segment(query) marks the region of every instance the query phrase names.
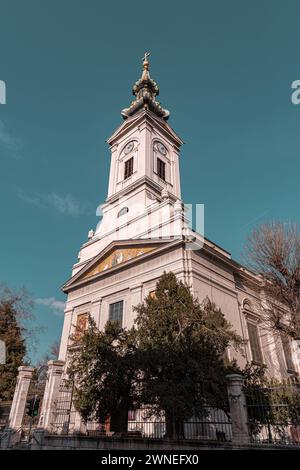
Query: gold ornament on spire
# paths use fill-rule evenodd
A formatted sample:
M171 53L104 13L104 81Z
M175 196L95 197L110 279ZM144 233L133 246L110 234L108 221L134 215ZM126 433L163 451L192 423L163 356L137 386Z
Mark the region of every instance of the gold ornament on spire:
M126 119L131 116L143 109L148 110L155 114L159 117L167 120L169 116L169 111L163 108L157 100L156 102L156 97L159 93L159 89L157 83L150 77L149 68L149 64L148 57L150 56L150 52L145 52L142 58L143 64L143 70L141 78L134 84L133 89L133 93L135 96L135 100L131 104L129 108L123 109L121 113L124 119Z

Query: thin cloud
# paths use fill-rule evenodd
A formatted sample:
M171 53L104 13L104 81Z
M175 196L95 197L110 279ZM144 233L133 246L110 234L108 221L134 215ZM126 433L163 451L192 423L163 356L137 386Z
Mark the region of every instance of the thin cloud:
M0 148L2 148L6 154L14 158L20 158L21 142L18 138L12 136L8 131L3 121L0 120Z
M20 199L29 204L42 208L51 208L57 211L62 214L73 216L85 215L89 215L91 211L87 204L83 202L76 200L73 196L69 194L63 195L54 192L47 194L38 193L28 194L21 190L18 190L18 195Z
M53 297L49 297L51 298L38 298L34 300L36 304L45 306L49 308L53 314L58 316L62 316L65 308L65 302L61 301L58 300Z
M23 201L29 204L34 205L40 207L44 207L41 201L41 197L36 195L36 196L29 195L27 194L22 190L18 190L18 197Z
M62 196L56 193L52 193L48 195L45 195L45 198L49 205L53 207L61 213L71 215L75 215L75 216L80 214L82 209L79 202L77 201L69 194Z

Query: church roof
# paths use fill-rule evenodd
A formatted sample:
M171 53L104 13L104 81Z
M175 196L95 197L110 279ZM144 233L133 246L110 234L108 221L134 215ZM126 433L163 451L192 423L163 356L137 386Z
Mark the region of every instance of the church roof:
M135 95L135 99L134 99L129 107L122 110L121 114L125 120L126 119L142 109L142 108L151 110L154 113L161 118L167 120L170 114L168 110L164 109L156 99L159 94L159 88L156 82L150 77L149 69L149 65L148 56L151 54L146 52L143 59L143 70L141 78L134 84L133 89L133 95Z

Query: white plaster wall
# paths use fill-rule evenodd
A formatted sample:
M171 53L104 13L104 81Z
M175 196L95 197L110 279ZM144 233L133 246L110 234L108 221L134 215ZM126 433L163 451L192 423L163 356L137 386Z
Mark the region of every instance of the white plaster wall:
M130 214L121 217L118 226L115 218L118 208L114 209L114 214L110 219L109 214L104 221L103 230L97 232L92 240L81 248L80 255L80 261L73 266L72 276L86 265L85 264L97 255L112 242L133 239L153 239L162 238L181 237L183 233L183 222L179 213L174 214L174 204L169 200L161 202L151 205L151 212L148 207L138 218L130 219ZM121 203L119 207L124 207Z
M160 124L156 125L153 122L150 124L146 114L141 122L139 119L134 126L125 133L120 133L119 137L115 139L111 148L112 152L109 183L108 198L130 185L143 176L147 176L172 193L177 198L181 197L180 190L179 169L175 168L178 163L179 150L174 145L173 139L167 136L166 132L162 132ZM166 163L166 182L164 182L156 175L156 163L153 148L154 141L160 141L167 148L167 154L161 157ZM129 178L124 181L124 161L132 155L134 158L134 174ZM124 147L131 141L135 142L135 150L127 155L124 155Z
M215 303L222 311L237 333L245 339L248 339L246 321L242 306L245 299L251 299L254 304L255 298L252 291L238 288L235 283L234 272L224 261L213 256L209 257L204 251L188 251L178 247L171 247L169 251L151 255L143 260L136 260L135 263L125 268L121 267L113 272L107 272L86 285L78 287L69 293L67 302L60 354L59 358L63 361L66 357L68 338L72 330L72 325L76 325L76 317L78 313L89 311L95 319L96 323L100 329L103 329L108 319L109 311L109 304L120 300L124 300L123 326L129 327L133 325L135 314L133 307L144 300L150 291L155 289L156 283L164 271L173 271L177 277L187 282L191 286L193 294L201 301L207 297ZM267 365L271 376L285 376L286 372L281 343L273 338L259 327L260 339L264 361ZM235 352L231 347L229 351L229 358L236 358L240 366L244 366L247 360L252 360L249 345L245 345L243 354ZM299 371L299 361L294 350L294 360Z
M74 328L76 324L76 318L78 314L87 312L91 313L100 329L103 329L108 319L109 313L109 304L122 300L124 301L123 322L123 327L130 327L133 325L135 314L132 307L143 301L143 300L150 290L154 290L156 283L164 271L173 271L179 278L184 279L184 271L182 253L182 248L176 248L169 252L158 255L147 260L141 261L137 260L135 265L112 273L107 272L100 278L88 284L83 287L79 287L69 293L68 296L59 357L60 360L65 360L69 341L69 336L74 332Z

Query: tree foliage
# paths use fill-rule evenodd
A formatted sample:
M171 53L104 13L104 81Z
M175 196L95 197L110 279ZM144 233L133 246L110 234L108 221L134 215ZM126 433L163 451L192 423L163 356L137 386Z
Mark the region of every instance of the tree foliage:
M149 295L143 304L138 305L135 309L137 313L136 323L138 343L143 356L143 379L142 383L143 401L149 405L152 412L158 413L163 409L171 427L167 432L172 435L180 432L180 423L193 417L204 416L208 405L213 406L227 410L227 400L225 375L230 371L230 367L226 365L225 356L226 349L231 345L238 347L241 343L241 339L233 330L219 308L207 299L202 305L193 297L187 285L177 279L173 273L165 273L157 283L155 295Z
M6 363L0 366L0 400L11 400L13 396L16 383L16 379L18 374L18 367L24 364L26 353L26 345L27 331L24 322L31 318L32 312L32 302L28 294L24 289L19 292L14 292L6 286L2 285L0 288L0 340L4 341L6 348Z
M89 318L88 328L79 340L77 335L71 355L71 359L69 367L69 382L74 383L74 403L84 420L95 419L103 423L107 417L111 415L111 428L114 430L127 432L127 410L136 408L137 404L138 378L136 342L134 332L123 329L116 323L108 322L103 332L98 330L93 319Z
M70 379L75 385L75 405L85 420L95 418L103 422L109 414L116 423L116 429L126 431L127 415L128 410L145 406L149 414L165 415L167 423L167 434L173 437L181 433L183 421L193 417L205 415L207 405L213 406L227 410L227 400L225 376L233 366L226 363L225 353L229 346L239 347L241 339L233 330L220 310L208 300L202 305L192 295L189 288L172 273L165 273L157 283L155 295L149 294L143 303L134 308L137 314L134 327L129 330L120 328L118 324L109 322L103 332L97 330L95 323L90 319L88 329L74 345L69 369Z

